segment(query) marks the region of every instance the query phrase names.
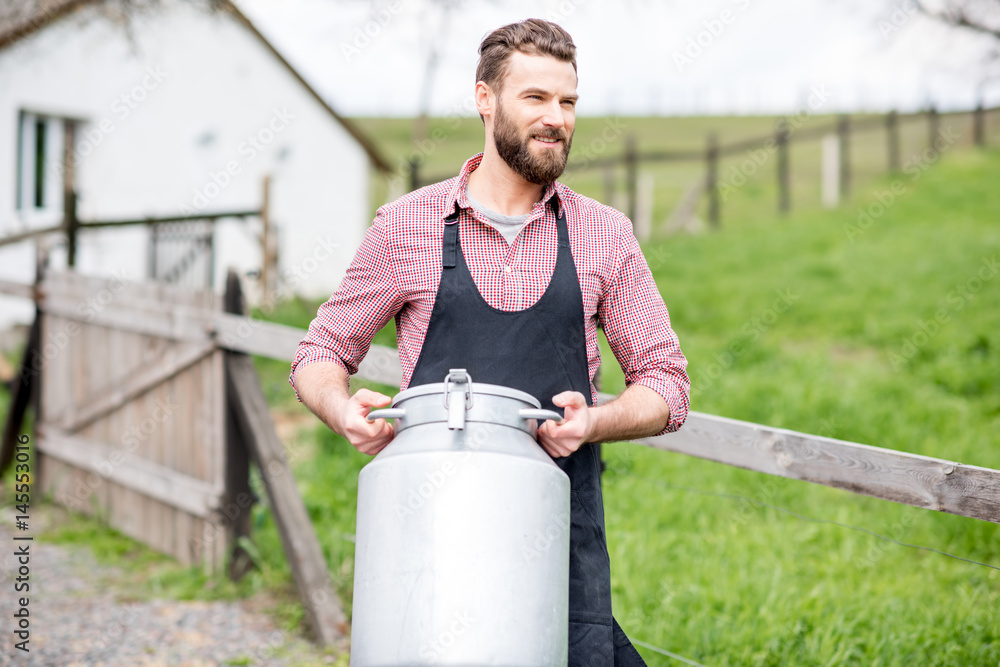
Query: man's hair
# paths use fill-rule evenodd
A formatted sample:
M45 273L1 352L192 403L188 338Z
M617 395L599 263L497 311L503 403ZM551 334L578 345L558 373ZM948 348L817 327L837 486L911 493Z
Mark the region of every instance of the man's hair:
M530 55L547 55L572 64L575 72L577 68L575 58L576 48L569 33L557 24L540 19L529 19L516 23L506 25L493 31L483 39L479 48L480 58L476 73L476 82L482 81L489 85L498 96L501 91L504 79L508 73L510 54L515 51Z

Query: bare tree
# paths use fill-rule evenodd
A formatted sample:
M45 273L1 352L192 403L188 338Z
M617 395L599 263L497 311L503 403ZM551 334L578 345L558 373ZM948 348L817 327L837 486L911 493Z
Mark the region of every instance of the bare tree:
M917 9L927 16L957 28L965 29L991 36L1000 41L1000 0L941 0L937 2L929 2L925 0L915 0Z
M463 0L430 0L430 4L439 10L439 25L437 31L429 36L429 47L423 80L419 100L418 113L414 120L411 133L411 138L414 143L427 137L428 122L434 84L440 59L440 47L447 39L449 18L452 11L461 7Z

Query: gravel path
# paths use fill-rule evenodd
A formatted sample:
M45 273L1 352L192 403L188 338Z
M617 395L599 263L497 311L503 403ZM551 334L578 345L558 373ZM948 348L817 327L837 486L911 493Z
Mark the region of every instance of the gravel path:
M253 609L253 600L234 602L207 602L166 600L134 601L143 592L119 590L115 568L99 565L88 548L13 540L14 513L6 507L0 513L0 626L0 665L25 665L51 667L114 666L126 667L180 665L196 667L231 665L262 665L279 667L301 665L346 665L346 658L337 659L332 653L319 650L302 637L279 630L268 616ZM18 565L14 550L22 544L30 544L30 654L15 649L12 622L21 594L14 591ZM32 507L32 527L48 512L37 506Z

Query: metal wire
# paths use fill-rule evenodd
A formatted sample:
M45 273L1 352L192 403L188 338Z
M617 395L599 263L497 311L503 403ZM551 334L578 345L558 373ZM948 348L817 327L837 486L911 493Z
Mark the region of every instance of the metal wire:
M631 638L632 643L682 662L695 667L705 667L707 666L689 659L656 646Z

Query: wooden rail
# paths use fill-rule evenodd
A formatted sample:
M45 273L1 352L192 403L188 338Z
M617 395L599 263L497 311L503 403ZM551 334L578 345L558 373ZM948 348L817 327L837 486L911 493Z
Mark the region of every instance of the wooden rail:
M637 440L639 444L778 476L815 483L895 502L1000 523L1000 471L946 460L803 433L691 411L683 428L675 433ZM129 304L114 300L99 312L86 314L90 323L111 325L136 332L150 331L191 342L215 340L218 345L226 349L290 362L305 330L212 310L164 304ZM397 350L374 344L359 368L358 378L398 387L403 377ZM46 302L43 294L44 309L72 318L84 318L77 310ZM30 294L29 286L0 282L0 292L21 295ZM608 394L600 394L601 403L614 398Z

